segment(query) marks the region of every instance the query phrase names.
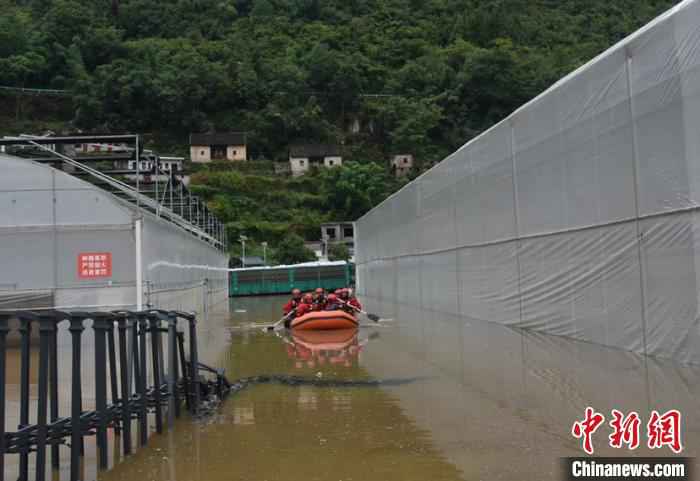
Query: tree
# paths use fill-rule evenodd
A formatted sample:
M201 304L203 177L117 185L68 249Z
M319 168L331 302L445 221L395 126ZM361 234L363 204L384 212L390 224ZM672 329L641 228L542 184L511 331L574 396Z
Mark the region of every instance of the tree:
M318 173L321 184L321 193L327 202L327 207L338 218L334 220L355 220L382 201L402 184L390 175L388 169L374 163L361 164L356 162L347 162L343 166L330 169L324 169Z
M312 261L316 260L316 255L304 245L304 240L299 236L295 234L290 234L285 237L277 246L275 254L275 260L280 264L295 264Z
M130 43L127 58L118 58L110 63L99 66L96 70L91 91L96 93L105 109L100 117L79 119L84 124L107 123L115 127L127 127L142 129L151 129L156 125L165 126L173 132L199 131L207 116L206 111L213 111L215 105L224 105L231 92L223 64L211 61L188 42L181 40L167 40L149 39Z
M336 243L330 245L328 249L328 257L330 261L346 261L350 260L350 252L346 244L342 243Z
M36 80L40 74L46 67L45 59L37 53L29 51L25 54L15 55L5 58L0 58L0 83L24 87L28 85L31 80Z
M5 12L0 17L0 57L4 57L18 54L26 51L30 43L31 19L28 13L17 9L13 11Z
M256 0L252 9L251 14L254 17L261 17L259 18L270 17L275 14L274 8L268 0Z
M74 127L93 130L147 131L185 149L187 135L192 131L247 131L251 140L250 154L276 160L287 159L289 143L318 141L345 145L345 160L372 166L309 176L317 185L281 181L264 183L247 176L234 186L217 185L214 201L227 220L271 238L286 228L310 240L323 220L355 219L402 185L387 176L386 162L392 154L413 153L421 166L433 164L504 117L558 79L676 3L679 0L565 0L536 2L527 0L108 0L0 0L0 86L69 89L75 117L62 119ZM214 175L202 182L219 182Z

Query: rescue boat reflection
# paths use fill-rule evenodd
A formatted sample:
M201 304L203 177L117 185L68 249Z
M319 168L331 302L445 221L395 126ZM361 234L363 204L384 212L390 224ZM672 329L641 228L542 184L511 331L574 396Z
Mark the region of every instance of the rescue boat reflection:
M315 368L323 366L333 366L354 367L358 365L360 355L367 341L360 341L357 329L345 329L341 330L315 331L293 331L284 337L288 357L294 361L294 366L299 369L308 368Z

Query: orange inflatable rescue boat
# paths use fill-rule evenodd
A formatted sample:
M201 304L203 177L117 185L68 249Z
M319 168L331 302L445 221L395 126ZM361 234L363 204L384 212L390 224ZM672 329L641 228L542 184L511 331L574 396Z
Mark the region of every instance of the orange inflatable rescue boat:
M355 316L342 310L335 310L331 311L316 311L305 314L292 320L290 326L291 330L328 330L351 329L357 329L359 324Z

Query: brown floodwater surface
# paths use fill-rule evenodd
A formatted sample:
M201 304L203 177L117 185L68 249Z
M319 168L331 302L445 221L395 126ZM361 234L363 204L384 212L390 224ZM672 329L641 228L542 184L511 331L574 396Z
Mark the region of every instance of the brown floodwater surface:
M187 481L222 480L403 480L411 479L454 480L462 478L459 469L447 460L433 444L429 433L404 413L397 398L387 389L370 385L331 387L267 385L251 386L229 398L216 415L203 421L182 420L166 435L152 437L148 447L104 475L102 479L125 479ZM265 333L250 327L250 321L272 321L279 308L279 298L239 300L231 311L230 348L222 354L221 362L231 380L261 374L289 375L314 380L369 380L374 379L362 366L362 355L382 335L371 331L308 332L293 336ZM417 383L422 381L404 378L392 380L398 382ZM261 301L275 306L272 313ZM246 309L245 313L236 313L235 309Z
M230 380L259 375L280 375L320 381L385 381L381 386L361 384L351 386L256 384L230 396L213 416L198 421L185 416L161 435L151 434L148 445L129 457L116 456L114 434L110 429L111 470L98 474L95 468L94 437L86 439L86 479L148 481L303 480L370 481L409 480L560 480L560 457L582 456L581 442L571 436L572 423L582 418L587 405L606 415L606 422L593 437L596 456L672 456L668 448L651 451L644 446L632 452L608 447L610 411L614 408L626 413L637 411L642 419L642 445L646 443L645 425L652 410L679 409L683 415L682 436L685 456L696 457L700 448L700 368L635 355L630 353L465 318L452 318L430 311L365 299L367 310L391 319L376 325L367 319L359 332L279 334L262 332L260 325L278 320L284 297L233 298L229 305L213 310L198 325L200 356L205 363L224 368ZM16 391L16 373L9 376L8 395ZM64 458L60 479L68 479L68 464ZM69 373L62 373L63 386L69 386ZM19 369L11 354L8 369ZM92 354L85 354L88 373Z

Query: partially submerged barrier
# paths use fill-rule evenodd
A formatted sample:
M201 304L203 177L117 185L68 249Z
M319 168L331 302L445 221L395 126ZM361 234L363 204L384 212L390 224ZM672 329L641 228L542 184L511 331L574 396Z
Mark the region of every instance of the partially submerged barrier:
M229 297L276 294L287 294L294 288L298 288L305 292L320 287L330 291L354 284L354 264L342 261L323 263L309 263L285 266L232 269L229 273Z
M70 480L81 480L81 461L84 454L84 437L96 435L99 470L108 468L108 428L120 437L124 456L132 453L132 423L136 422L140 447L148 443L149 414L154 414L156 432L162 433L166 414L169 427L180 414L183 402L191 415L199 415L205 397L223 398L228 391L228 383L222 373L198 363L196 321L194 314L175 311L151 310L147 311L88 312L32 311L0 312L0 431L0 481L4 481L5 454L19 455L19 481L28 480L30 454L34 454L36 481L43 481L46 476L47 448L51 453L51 465L54 470L60 469L60 448L70 442ZM6 432L6 375L7 339L13 317L19 321L18 329L21 335L20 362L19 426L15 432ZM57 331L66 324L72 338L70 416L60 416ZM81 339L88 320L92 321L90 328L94 330L94 369L95 411L83 411L83 375L81 371ZM38 326L39 333L38 389L36 424L30 424L30 368L31 332ZM178 329L179 320L187 324L187 331ZM162 347L165 333L167 356ZM215 375L207 380L201 372ZM187 353L185 346L186 336L189 344ZM108 399L108 382L111 394Z

